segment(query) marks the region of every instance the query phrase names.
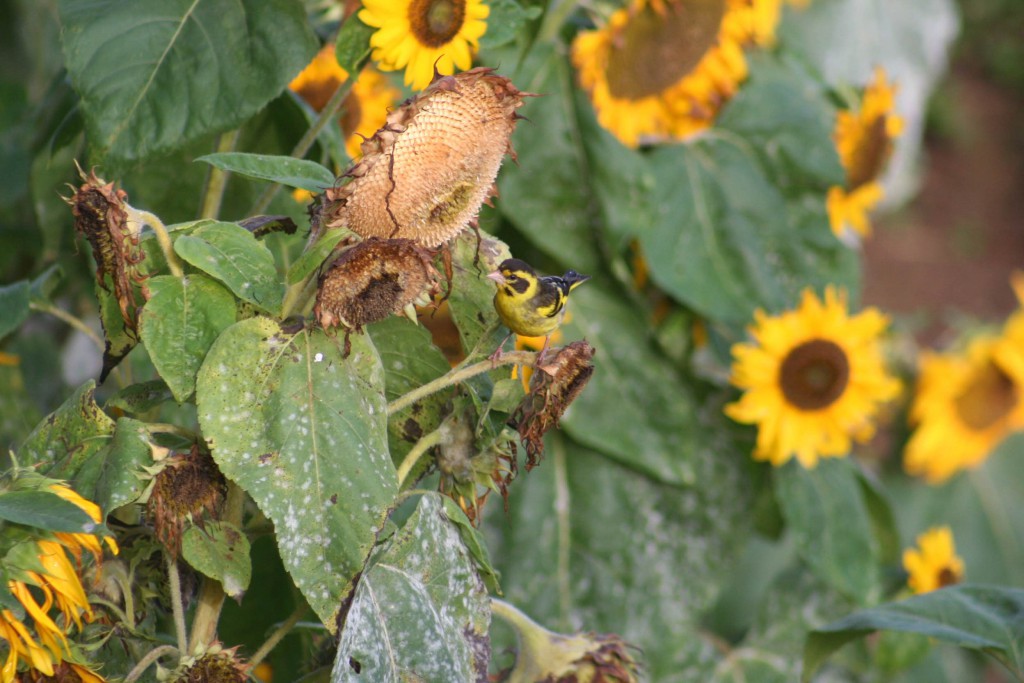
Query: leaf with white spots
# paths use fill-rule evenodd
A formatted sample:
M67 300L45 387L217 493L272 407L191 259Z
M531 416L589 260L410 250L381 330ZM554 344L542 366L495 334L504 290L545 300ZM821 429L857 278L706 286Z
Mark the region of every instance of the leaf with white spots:
M238 297L273 315L279 314L283 298L283 285L276 269L273 256L265 244L257 240L251 232L232 222L212 222L199 227L190 234L179 237L174 243L174 248L178 255L190 264L224 283Z
M462 541L458 527L448 518L439 495L429 494L422 498L415 513L361 580L346 619L331 677L331 683L401 683L415 680L421 683L486 682L490 650L488 635L490 608L486 589L475 569L471 554Z
M235 299L222 285L202 275L195 274L184 277L164 276L153 277L149 282L151 297L146 303L140 317L140 335L156 368L178 402L185 402L194 391L196 375L209 348L223 330L235 322L236 312Z
M283 332L277 322L258 316L235 324L220 336L208 354L197 380L198 415L202 431L222 472L249 493L274 524L280 554L295 583L326 626L333 631L339 609L352 590L397 492L397 478L387 448L383 368L375 350L364 335L353 336L351 356L342 359L339 342L319 330L303 330L293 335Z

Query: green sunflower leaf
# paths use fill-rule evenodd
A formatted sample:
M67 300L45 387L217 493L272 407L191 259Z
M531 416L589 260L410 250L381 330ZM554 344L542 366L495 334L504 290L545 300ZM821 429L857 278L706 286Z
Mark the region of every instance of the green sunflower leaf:
M30 284L26 279L0 288L0 339L19 327L28 316L30 299Z
M140 316L140 334L155 367L179 404L185 401L194 393L196 376L207 352L220 333L235 322L236 314L235 299L227 289L217 282L199 273L183 277L159 276L149 279L151 298L146 303Z
M814 572L824 580L863 605L878 597L880 576L879 567L880 550L873 532L873 519L867 505L855 467L845 459L824 458L812 469L806 469L794 460L773 471L776 496L789 529L796 539L799 552Z
M94 380L89 380L78 388L60 407L41 422L26 439L17 451L19 466L33 466L42 474L56 478L71 478L86 460L103 447L114 431L115 423L95 402L94 394L96 386Z
M273 255L265 244L256 239L252 233L237 224L217 221L201 226L188 235L178 237L174 244L175 251L187 262L224 283L236 296L273 315L279 314L282 303L284 290L276 269Z
M490 651L488 634L490 607L486 589L474 566L474 559L462 540L459 527L450 520L439 494L426 494L421 499L413 515L375 560L360 581L345 621L331 677L331 683L416 680L428 683L486 680Z
M0 492L0 520L58 532L85 533L93 533L96 529L97 525L88 514L76 505L49 491L25 491Z
M291 335L270 319L257 317L238 322L221 334L208 353L197 380L198 419L212 455L223 473L249 493L264 513L273 521L281 557L300 591L329 630L336 627L339 610L352 591L397 492L397 477L387 450L384 374L377 353L365 335L353 335L351 356L343 359L338 341L319 330L303 330Z
M1009 587L963 585L950 587L858 612L811 632L806 641L802 681L808 682L824 661L835 651L848 642L877 630L890 630L925 635L938 640L985 653L1000 662L1020 681L1024 679L1024 590Z
M203 136L237 127L275 98L311 58L317 44L300 0L243 0L229 4L205 0L104 0L89 3L61 0L58 5L66 66L73 86L79 95L91 144L102 153L117 159L138 159L179 148Z
M719 592L749 530L748 510L750 495L744 461L712 449L702 450L695 461L696 484L689 486L665 485L558 435L550 441L543 463L514 484L507 515L494 515L485 529L506 596L517 605L529 606L529 615L544 627L557 631L583 630L616 633L638 648L646 674L650 681L679 680L679 673L686 671L685 681L711 681L720 662L717 650L705 634L703 615ZM496 641L493 648L498 653L506 643Z
M182 536L182 557L191 566L202 573L220 582L228 595L239 601L248 587L252 573L249 541L239 529L230 523L215 520L206 522L202 527L191 525Z
M265 180L291 187L302 189L318 194L335 183L335 176L330 170L313 161L286 156L234 152L203 155L194 161L202 161L220 169L259 180Z
M370 39L377 29L367 25L358 18L358 12L355 12L346 19L342 25L335 42L335 56L339 65L350 74L357 74L369 58L371 50Z
M712 320L735 323L748 322L755 308L778 311L793 305L803 287L836 283L849 285L846 271L856 272L856 259L830 232L822 203L811 220L790 221L790 207L776 185L769 181L752 146L736 138L713 137L689 144L661 147L649 156L657 181L658 206L652 225L638 236L654 281L668 293Z

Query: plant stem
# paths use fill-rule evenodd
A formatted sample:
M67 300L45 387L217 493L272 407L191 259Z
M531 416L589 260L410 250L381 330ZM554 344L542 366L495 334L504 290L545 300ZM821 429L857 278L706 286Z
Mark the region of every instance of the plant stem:
M557 581L559 597L560 615L563 628L571 628L571 610L572 604L570 570L570 561L571 531L569 515L570 505L570 494L568 486L565 442L560 438L555 438L553 442L555 485L554 503L558 538L557 559Z
M290 286L286 292L282 306L282 319L285 319L296 311L301 311L308 302L317 281L318 280L311 275L301 281Z
M209 577L204 577L201 583L200 594L193 619L191 638L189 644L193 652L199 647L204 647L212 643L216 635L219 618L226 595L220 582ZM240 528L241 524L244 499L244 491L236 484L230 481L222 517L223 521Z
M420 438L417 442L407 454L397 471L398 483L400 488L422 455L441 441L441 429L439 428Z
M575 9L577 5L576 0L557 0L550 5L539 29L534 43L543 45L551 42L556 36L568 17Z
M159 218L150 212L139 210L128 205L127 212L130 220L151 227L167 262L173 276L180 278L184 275L183 264L174 251L172 242L165 226Z
M162 645L147 653L129 673L124 680L124 683L132 683L137 680L148 667L154 663L161 657L174 653L181 654L173 645Z
M48 302L44 303L31 302L29 306L31 310L34 310L52 315L84 334L91 340L92 340L101 352L105 350L105 343L94 331L79 318L59 308Z
M286 635L291 631L308 609L308 605L304 603L299 605L287 619L281 623L257 651L249 658L247 671L252 671L283 638Z
M488 359L465 367L458 367L440 377L417 388L401 396L388 405L387 411L389 416L394 414L408 407L417 401L445 388L462 382L500 366L511 365L515 364L533 366L538 354L534 352L522 351L504 352L499 358L493 361Z
M215 219L219 213L230 172L211 165L200 211L200 218L206 218ZM219 135L216 149L217 153L233 152L239 136L239 128Z
M183 654L187 652L187 636L180 579L176 560L167 553L166 558L171 602L176 635L178 645L177 650Z
M302 159L312 146L320 132L337 114L356 80L353 76L340 86L321 111L318 117L295 146L290 155L294 158ZM268 186L250 210L248 215L260 215L267 209L281 187L280 184L275 183Z

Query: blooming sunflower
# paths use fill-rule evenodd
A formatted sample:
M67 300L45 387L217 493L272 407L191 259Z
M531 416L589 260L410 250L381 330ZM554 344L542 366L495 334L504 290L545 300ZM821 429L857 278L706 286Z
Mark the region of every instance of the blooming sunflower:
M834 457L847 455L852 439L862 443L874 435L873 417L882 403L896 397L900 385L884 370L879 340L888 320L874 308L850 317L847 313L846 296L829 286L822 302L809 288L804 291L800 308L772 317L759 310L755 312L755 325L749 329L756 343L733 345L732 383L745 391L740 400L725 407L726 414L734 420L759 426L754 458L780 466L795 455L804 467L814 467L819 457Z
M952 533L949 527L943 526L930 529L917 537L917 545L920 549L910 548L903 552L903 566L909 574L908 585L914 593L926 593L962 581L964 574L964 567L962 559L956 555Z
M923 477L930 483L941 483L960 470L980 465L996 445L1012 432L1024 428L1024 401L1021 396L1024 385L1024 312L1018 312L1007 323L1002 336L990 335L974 340L963 354L952 353L944 354L926 353L922 355L916 391L910 417L916 428L907 445L904 456L904 469L909 474Z
M896 88L887 81L884 69L876 68L873 82L866 87L859 109L838 112L833 136L842 165L846 173L845 187L833 186L827 194L827 207L833 232L841 237L848 228L862 236L870 235L869 213L883 198L884 192L878 180L893 149L893 140L902 134L904 123L902 118L893 112Z
M340 123L346 144L346 150L353 159L359 157L362 140L370 137L385 124L388 109L400 99L401 92L389 82L387 78L372 66L367 66L361 72L343 105ZM334 46L329 44L324 46L311 62L290 83L289 88L303 99L316 111L321 111L338 88L349 79L349 73L337 63Z
M422 90L431 82L435 67L440 74L451 75L455 69L465 70L469 69L480 38L486 33L489 8L482 0L364 0L364 7L357 16L367 25L378 29L371 37L372 57L383 71L405 70L404 83L415 90Z
M89 668L70 645L67 636L73 626L81 629L83 620L92 621L93 613L75 565L81 563L82 551L87 550L98 562L103 553L97 536L85 533L41 533L33 540L24 540L25 527L12 525L4 529L17 528L18 541L5 554L2 572L7 578L7 586L13 600L20 604L23 616L9 608L0 610L0 639L7 642L7 657L0 671L0 683L12 683L16 678L19 664L25 664L30 671L53 677L75 675L85 683L102 683L104 679ZM47 489L81 508L98 524L101 520L99 508L62 484L51 484ZM118 552L113 539L107 539L112 552ZM32 618L32 628L25 623L28 616Z
M589 93L600 123L630 147L649 140L684 138L708 127L723 104L733 96L747 75L747 63L743 53L744 46L771 43L779 17L781 0L633 0L631 5L612 14L604 28L579 33L572 44L572 60L583 88Z

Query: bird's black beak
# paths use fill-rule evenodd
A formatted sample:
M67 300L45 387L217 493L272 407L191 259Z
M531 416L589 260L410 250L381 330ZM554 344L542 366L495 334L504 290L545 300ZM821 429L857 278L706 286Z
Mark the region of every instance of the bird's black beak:
M569 270L564 274L563 279L568 283L570 290L576 286L590 279L591 276L578 273L573 270Z

